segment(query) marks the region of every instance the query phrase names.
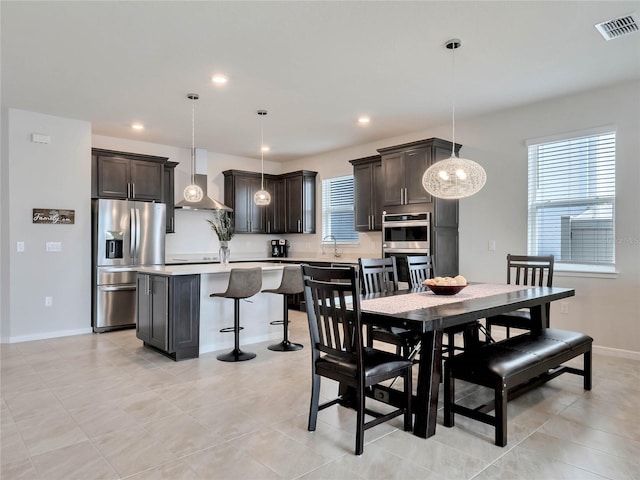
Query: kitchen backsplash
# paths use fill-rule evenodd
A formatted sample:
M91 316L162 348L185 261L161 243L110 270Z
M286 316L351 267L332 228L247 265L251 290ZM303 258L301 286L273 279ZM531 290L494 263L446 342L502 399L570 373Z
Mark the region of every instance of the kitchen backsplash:
M166 235L166 250L167 254L181 253L186 254L202 254L217 253L219 248L219 241L205 219L211 218L211 212L177 210L175 218L175 233ZM307 234L303 235L293 234L288 235L236 234L229 243L233 256L240 254L263 254L268 257L270 253L270 241L275 238L285 238L290 244L289 255L294 256L309 254L320 254L322 250L320 231L314 235ZM359 236L360 242L354 245L338 245L338 251L350 256L363 256L378 257L381 253L381 237L380 232L361 232ZM327 245L325 251L330 256L333 252L333 245Z

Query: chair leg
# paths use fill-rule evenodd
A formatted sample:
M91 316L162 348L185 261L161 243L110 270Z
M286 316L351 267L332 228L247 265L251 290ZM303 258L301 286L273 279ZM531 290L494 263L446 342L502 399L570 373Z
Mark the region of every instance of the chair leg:
M583 388L586 390L592 390L592 352L590 348L588 351L584 353L583 380Z
M319 407L319 397L320 393L321 377L316 374L312 374L312 389L310 405L308 425L308 431L316 431L316 426Z
M357 424L356 435L356 443L355 454L360 456L363 452L364 446L364 435L365 429L364 425L365 421L365 402L364 385L361 384L355 393L356 395Z
M404 423L404 431L412 431L412 414L413 410L412 405L413 390L412 383L412 370L413 369L409 368L404 378L406 405L405 404Z
M239 305L240 299L234 297L234 349L230 352L225 354L221 354L216 357L219 360L229 362L244 361L252 359L256 357L256 353L246 352L242 351L239 346L240 322L240 312Z
M304 347L300 344L289 342L288 335L288 310L287 295L283 295L283 341L277 344L274 344L267 347L269 350L276 351L296 351L301 349Z

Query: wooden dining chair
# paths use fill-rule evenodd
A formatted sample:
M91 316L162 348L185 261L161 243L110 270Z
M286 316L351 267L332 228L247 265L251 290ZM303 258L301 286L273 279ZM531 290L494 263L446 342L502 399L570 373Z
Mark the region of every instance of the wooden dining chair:
M409 276L409 285L411 289L423 287L423 281L434 277L435 264L435 260L433 256L429 255L423 255L419 256L406 256ZM470 331L475 327L472 325L462 325L460 326L446 328L442 331L448 340L442 346L443 353L447 356L454 355L456 351L461 351L465 349L455 345L455 334ZM474 331L471 336L476 336Z
M537 256L517 255L507 254L507 283L517 285L542 286L552 287L553 282L554 264L554 256ZM529 309L524 309L496 316L486 318L487 340L491 340L491 330L493 326L501 326L506 328L506 337L510 338L510 330L513 328L524 330L532 330L531 318ZM547 318L548 320L550 311L550 304L545 304Z
M396 258L392 256L385 258L359 258L359 263L362 287L365 294L380 293L398 290L398 279ZM367 329L367 345L371 347L374 341L378 341L390 344L395 345L397 354L402 353L407 359L419 341L419 336L414 332L398 327L392 327L388 328L382 327L369 326Z
M336 404L356 409L357 416L355 455L362 455L364 446L364 430L404 414L404 431L410 431L412 427L412 362L393 353L366 347L363 338L360 303L360 282L357 268L353 266L348 268L313 267L303 264L304 291L312 351L312 390L308 426L308 431L315 431L319 411ZM366 393L379 383L397 377L403 378L404 404L388 413L383 413L366 408ZM320 405L321 376L341 383L340 392L346 393ZM375 418L365 422L365 413Z
M418 288L422 286L424 281L430 278L433 278L433 260L431 255L424 255L416 256L408 255L406 258L409 277L409 284L410 288Z

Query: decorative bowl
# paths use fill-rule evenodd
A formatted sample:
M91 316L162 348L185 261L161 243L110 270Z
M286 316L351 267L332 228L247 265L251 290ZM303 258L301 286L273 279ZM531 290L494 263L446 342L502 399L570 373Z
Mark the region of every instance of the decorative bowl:
M454 295L458 293L468 285L452 285L448 286L442 285L426 285L434 294L439 295Z

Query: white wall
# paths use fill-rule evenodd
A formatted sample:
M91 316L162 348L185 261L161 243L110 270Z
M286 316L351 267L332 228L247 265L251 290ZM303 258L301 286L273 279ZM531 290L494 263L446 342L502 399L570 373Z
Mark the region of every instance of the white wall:
M2 191L3 224L8 226L8 245L3 245L2 268L3 289L2 341L22 341L91 331L90 324L91 291L89 226L90 220L91 127L89 123L14 109L5 112L7 124L4 137L6 157L2 164L4 184ZM32 208L75 209L75 223L71 225L32 224ZM51 138L50 144L31 143L31 133L45 134ZM44 251L46 242L62 242L62 251L53 253ZM25 251L17 254L15 246L18 241L25 242ZM53 306L45 307L45 296L53 296Z

